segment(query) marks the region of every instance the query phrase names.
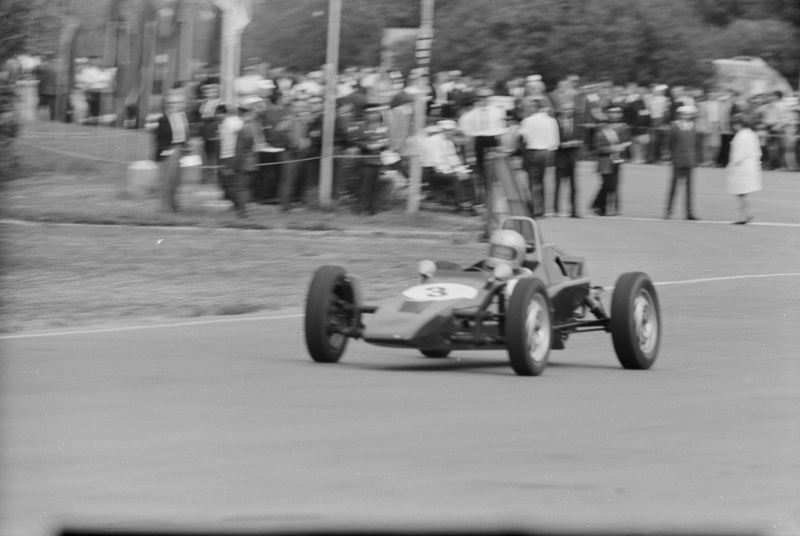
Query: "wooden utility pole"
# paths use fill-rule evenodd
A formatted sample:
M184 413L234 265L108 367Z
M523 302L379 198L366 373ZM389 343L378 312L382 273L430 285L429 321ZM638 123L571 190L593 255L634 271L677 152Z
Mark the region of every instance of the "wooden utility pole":
M433 34L434 0L421 0L421 16L420 27L416 45L416 54L418 79L416 81L417 86L414 92L414 103L413 136L417 141L414 153L411 157L409 163L409 187L407 203L407 214L415 214L419 211L422 170L420 154L420 134L424 126L426 115L425 111L429 90L429 71Z
M234 82L240 71L241 53L241 43L242 33L251 21L253 10L253 0L213 0L214 4L222 11L222 24L220 58L220 75L222 99L226 102L232 104L236 103L238 97L235 91Z
M336 98L338 82L338 71L341 16L341 0L329 0L329 8L327 46L325 73L325 91L322 142L319 183L319 202L322 207L329 207L331 200L333 177L333 148L336 112Z

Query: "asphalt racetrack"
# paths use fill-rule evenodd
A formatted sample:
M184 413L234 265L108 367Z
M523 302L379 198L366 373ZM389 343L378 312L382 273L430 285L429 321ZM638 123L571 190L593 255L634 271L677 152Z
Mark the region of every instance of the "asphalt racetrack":
M540 378L515 377L503 352L461 352L436 361L407 350L383 349L353 341L339 365L312 363L305 350L300 309L267 315L203 319L192 322L4 337L0 389L2 405L0 531L3 536L45 536L67 526L111 529L242 530L517 529L620 533L633 530L800 535L800 236L797 174L784 174L780 186L788 193L761 197L762 224L741 226L720 223L735 216L732 199L698 223L646 218L631 187L624 218L543 219L546 239L587 258L593 282L611 287L620 272L645 270L657 284L664 319L661 355L650 371L625 371L618 365L608 334L574 335ZM423 256L435 256L435 242L408 241Z

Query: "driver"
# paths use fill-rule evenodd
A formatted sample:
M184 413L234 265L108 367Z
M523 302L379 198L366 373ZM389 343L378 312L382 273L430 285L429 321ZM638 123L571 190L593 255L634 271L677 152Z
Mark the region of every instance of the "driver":
M507 264L512 270L515 276L522 276L532 274L531 270L523 266L527 245L522 235L513 230L508 229L504 229L493 232L489 244L489 253L485 263L486 266L493 269L499 264Z

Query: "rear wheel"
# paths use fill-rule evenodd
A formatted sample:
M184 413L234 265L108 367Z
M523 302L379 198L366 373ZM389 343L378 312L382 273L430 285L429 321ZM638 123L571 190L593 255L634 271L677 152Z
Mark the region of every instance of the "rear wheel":
M506 340L508 353L512 368L519 376L539 376L547 366L553 337L551 304L544 285L538 278L524 278L519 280L510 299L506 319Z
M611 306L610 329L615 350L621 365L627 369L649 369L657 357L661 338L661 319L659 301L654 287L649 277L641 272L623 273L618 279L613 292Z
M445 358L450 354L450 350L442 349L420 349L420 353L424 356L430 358Z
M305 316L305 337L308 350L313 360L326 363L333 363L338 361L346 348L348 340L348 331L358 328L360 320L356 287L348 280L344 268L326 265L319 268L312 279L307 298Z

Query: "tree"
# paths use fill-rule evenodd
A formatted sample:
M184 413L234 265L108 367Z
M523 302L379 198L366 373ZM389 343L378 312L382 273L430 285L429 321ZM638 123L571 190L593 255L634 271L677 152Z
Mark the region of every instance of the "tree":
M0 3L0 64L22 52L23 52L28 35L28 23L32 10L31 3L24 0L2 0Z

